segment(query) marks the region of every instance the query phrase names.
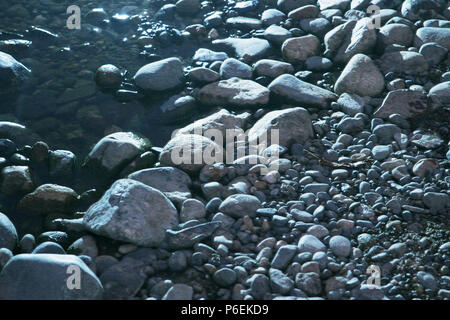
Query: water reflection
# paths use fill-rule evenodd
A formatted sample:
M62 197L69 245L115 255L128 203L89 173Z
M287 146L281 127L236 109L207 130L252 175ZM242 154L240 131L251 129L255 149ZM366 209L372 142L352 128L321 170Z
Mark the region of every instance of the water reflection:
M104 1L94 2L85 0L75 2L81 9L81 30L69 30L66 26L67 6L74 5L73 1L52 1L48 0L34 1L18 0L12 6L8 3L0 4L0 50L10 54L32 71L31 77L15 90L10 88L0 95L0 119L22 123L31 129L53 149L69 149L81 156L85 156L90 146L105 135L118 130L129 130L139 132L149 137L156 146L164 144L178 124L163 122L159 106L172 95L180 91L154 96L144 97L139 95L131 80L132 76L141 66L152 61L172 56L188 59L193 55L195 45L187 43L180 47L181 31L185 26L178 20L169 25L155 21L155 13L162 5L153 1L134 1L132 6L129 1ZM94 83L94 72L103 64L115 64L124 75L123 85L114 92L99 89ZM152 42L156 36L162 45L156 49Z

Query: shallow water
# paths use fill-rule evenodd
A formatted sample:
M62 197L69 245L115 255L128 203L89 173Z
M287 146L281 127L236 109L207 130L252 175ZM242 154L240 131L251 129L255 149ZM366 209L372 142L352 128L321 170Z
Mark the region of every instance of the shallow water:
M124 103L120 102L109 92L102 92L95 84L93 76L97 68L104 64L114 64L125 73L125 78L130 79L140 67L154 60L153 54L163 58L176 56L185 61L190 59L198 45L191 41L184 41L182 46L174 42L165 47L149 48L145 52L138 43L138 36L169 27L155 21L154 14L161 6L163 2L151 1L114 1L64 0L60 1L42 0L38 1L18 0L13 3L4 1L0 2L0 40L22 39L32 41L30 48L10 52L16 59L32 70L32 76L15 92L7 92L0 96L0 121L15 121L23 124L30 128L53 149L68 149L83 157L93 144L108 133L119 130L139 132L148 137L154 145L161 146L167 141L173 130L184 124L161 124L159 107L173 92ZM103 29L89 24L88 12L95 8L103 8L111 22ZM69 16L66 11L69 5L78 5L81 10L81 30L69 30L65 24ZM180 31L188 24L196 23L191 18L168 22ZM133 17L128 23L113 22L112 17L127 17L127 13ZM42 32L30 31L33 27L43 28L59 37L52 37Z

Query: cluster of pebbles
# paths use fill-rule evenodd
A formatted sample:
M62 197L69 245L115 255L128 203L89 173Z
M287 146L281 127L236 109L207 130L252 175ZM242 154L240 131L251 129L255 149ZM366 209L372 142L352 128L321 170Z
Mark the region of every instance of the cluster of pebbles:
M142 35L137 39L154 61L143 66L130 78L113 65L100 66L95 75L96 84L125 101L170 93L170 97L161 107L165 119L180 119L201 108L210 114L178 130L163 147L157 147L139 133L118 129L98 141L83 160L68 150L54 150L23 125L0 120L0 234L0 299L233 299L237 300L304 299L450 299L449 163L450 93L450 9L444 0L389 1L341 0L215 1L181 0L163 5L156 15L163 22L177 19L200 20L181 31L170 28ZM279 140L255 153L245 146L208 138L204 133L211 128L225 136L227 130L245 130L249 144L275 130L279 131ZM224 149L244 150L246 155L232 162L178 162L174 156L182 150L203 154ZM200 43L189 64L178 57L158 57L155 51L179 37L182 42L194 38ZM0 53L6 87L25 80L30 70L7 53ZM93 24L131 23L140 17L111 17L99 10L88 13ZM68 267L81 273L80 290L68 290ZM376 5L380 10L368 13L369 5Z

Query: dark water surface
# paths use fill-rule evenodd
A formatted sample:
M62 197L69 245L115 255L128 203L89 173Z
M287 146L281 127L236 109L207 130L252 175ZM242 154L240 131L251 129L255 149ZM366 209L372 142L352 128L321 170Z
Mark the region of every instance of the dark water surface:
M4 46L0 50L8 52L32 71L32 76L15 92L5 92L0 97L0 121L13 121L26 125L53 149L69 149L84 158L92 145L105 135L118 130L139 132L148 137L154 145L162 146L168 140L173 130L185 123L167 124L161 122L159 107L169 96L180 92L173 92L124 103L119 102L111 92L102 92L96 85L93 77L97 68L104 64L114 64L125 73L125 78L131 79L134 74L140 67L157 59L175 56L180 58L188 65L193 54L199 45L195 40L179 42L170 37L167 46L145 47L139 37L153 35L164 30L182 30L187 25L200 22L189 18L170 21L170 26L155 22L155 13L164 2L147 0L127 1L51 0L16 0L12 1L0 1L0 40L18 39L32 41L30 48L17 46L13 48ZM81 30L69 30L65 23L69 17L66 9L71 5L77 5L81 10ZM103 8L109 21L103 28L90 24L92 18L87 15L93 8ZM57 38L40 30L33 30L34 26L53 33ZM199 115L192 115L193 119Z

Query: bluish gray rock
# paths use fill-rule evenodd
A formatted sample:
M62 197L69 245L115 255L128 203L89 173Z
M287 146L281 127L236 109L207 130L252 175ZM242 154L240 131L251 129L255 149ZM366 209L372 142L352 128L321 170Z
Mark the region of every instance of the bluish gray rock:
M102 299L103 289L100 281L97 277L81 259L73 255L45 254L19 254L10 259L0 274L0 299L11 300L73 300ZM78 275L79 282L76 280Z
M63 247L57 243L49 241L47 241L38 245L31 253L34 254L66 254L66 253Z
M310 116L307 110L298 107L269 112L255 123L248 133L249 141L256 144L266 143L267 146L276 143L271 140L272 130L278 130L278 140L277 144L286 147L288 147L292 142L303 143L314 136L314 132L312 126Z
M384 89L385 84L383 75L381 73L375 65L370 57L362 54L355 54L348 63L337 80L334 89L336 93L340 94L347 93L351 94L352 93L362 96L371 96L371 97L379 95Z
M326 109L331 101L335 101L338 97L337 95L327 90L303 81L292 75L284 74L273 80L268 87L271 93L292 102L307 106L312 106Z
M220 75L222 79L229 79L233 77L237 77L243 79L251 79L252 77L252 71L251 67L244 63L236 59L232 58L227 58L222 64L220 68Z
M177 58L170 58L151 63L144 66L138 70L134 77L136 83L141 89L147 90L162 91L175 88L183 84L184 80L183 67L181 61Z
M197 98L201 104L212 106L218 106L231 105L239 107L254 107L263 106L268 103L270 93L267 88L251 80L243 80L236 77L208 84L199 90L197 94Z
M270 52L271 47L268 41L264 39L252 38L227 38L225 39L215 40L212 42L215 46L229 50L233 51L236 56L243 59L246 63L255 61L266 56Z
M98 176L103 176L112 177L119 173L123 168L139 155L143 153L151 147L150 142L146 139L139 136L131 132L116 132L101 139L93 148L88 155L83 165L87 168L94 174Z
M414 43L415 47L419 48L425 43L433 42L437 43L445 48L450 51L450 28L423 27L425 28L419 28L416 32L415 42Z
M32 71L19 62L11 55L4 52L0 51L0 93L14 86L17 86L29 77Z
M178 214L176 209L166 196L161 192L142 183L131 179L122 179L115 182L106 192L101 199L89 208L83 218L83 223L88 230L98 235L104 236L115 240L133 243L142 246L159 246L164 239L166 230L173 228L178 225Z
M14 225L6 215L2 213L0 213L0 248L6 248L12 251L14 250L17 244L18 240L18 235L16 229Z
M228 197L223 201L219 208L219 211L233 217L237 218L241 218L246 215L253 217L256 215L256 210L260 208L261 204L260 200L254 196L250 195L240 194L236 194Z
M299 252L310 252L314 253L320 251L325 251L326 249L325 245L316 237L312 235L303 235L300 239L298 244L299 250Z
M297 246L293 245L286 245L279 248L272 261L271 266L273 268L283 270L285 269L293 258L297 251Z
M335 255L339 257L347 257L350 255L351 249L352 247L350 241L345 237L341 236L337 235L339 236L334 236L329 240L329 244L330 248Z

